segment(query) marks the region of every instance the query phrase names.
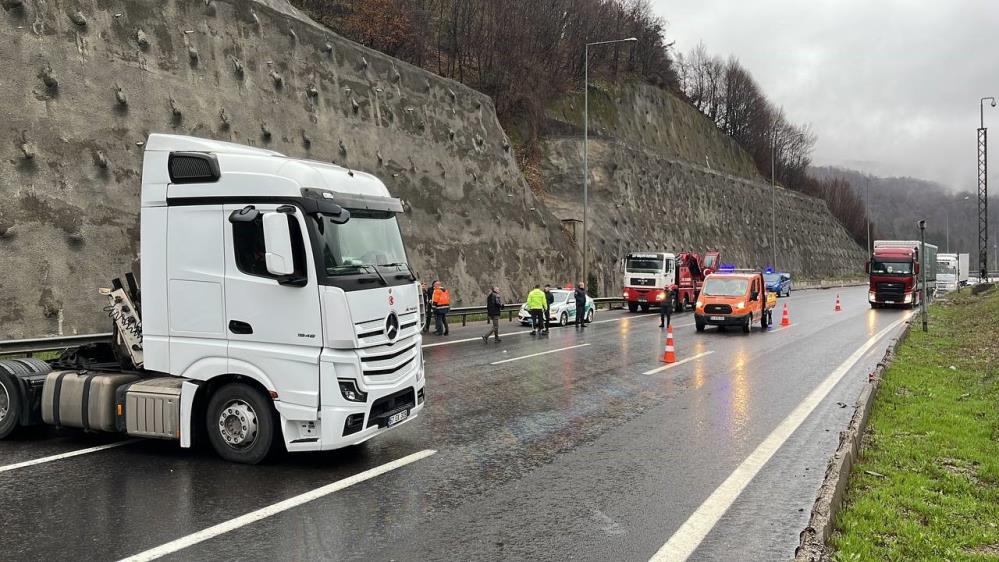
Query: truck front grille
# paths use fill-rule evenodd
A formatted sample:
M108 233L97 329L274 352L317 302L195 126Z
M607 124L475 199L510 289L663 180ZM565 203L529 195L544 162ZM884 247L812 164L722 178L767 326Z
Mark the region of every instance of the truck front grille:
M629 283L633 286L653 286L655 282L655 279L631 278Z
M419 354L417 343L418 339L415 333L392 343L368 347L357 350L360 357L363 376L384 377L403 373L413 365Z
M722 304L707 304L704 308L705 314L729 314L733 311L730 305Z
M887 297L901 297L904 293L904 283L896 282L881 282L877 284L877 294L886 296Z

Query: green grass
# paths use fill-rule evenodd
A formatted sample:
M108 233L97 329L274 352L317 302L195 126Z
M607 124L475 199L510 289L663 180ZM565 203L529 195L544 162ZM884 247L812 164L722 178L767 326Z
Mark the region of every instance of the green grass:
M33 354L31 356L44 361L54 360L59 357L62 351L46 351ZM22 358L28 356L25 354L0 354L0 360Z
M930 307L930 332L924 335L917 321L892 366L886 372L874 408L859 461L852 471L843 509L836 518L836 531L830 542L833 561L932 560L969 561L999 560L999 340L999 290L988 295L972 298L967 292Z

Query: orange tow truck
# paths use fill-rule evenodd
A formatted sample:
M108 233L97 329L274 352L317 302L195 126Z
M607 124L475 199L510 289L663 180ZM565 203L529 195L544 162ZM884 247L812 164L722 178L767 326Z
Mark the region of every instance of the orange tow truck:
M743 331L749 333L753 322L759 322L762 329L766 330L773 322L773 311L777 305L777 293L766 291L766 285L762 273L758 271L737 271L715 272L706 277L696 302L694 315L696 330L701 333L707 325L714 325L723 328L729 326L739 326Z

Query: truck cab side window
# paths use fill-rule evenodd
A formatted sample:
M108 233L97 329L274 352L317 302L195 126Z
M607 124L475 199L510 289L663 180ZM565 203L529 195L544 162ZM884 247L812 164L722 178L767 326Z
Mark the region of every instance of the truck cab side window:
M250 275L277 279L279 277L268 272L265 259L265 249L262 214L252 221L232 223L233 233L233 241L236 265L241 272ZM292 241L294 272L293 276L305 276L305 251L301 229L298 220L292 215L287 215Z

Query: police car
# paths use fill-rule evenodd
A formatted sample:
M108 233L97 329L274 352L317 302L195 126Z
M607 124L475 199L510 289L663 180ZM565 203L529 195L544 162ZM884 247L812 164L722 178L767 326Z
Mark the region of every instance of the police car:
M554 300L550 306L549 313L549 319L561 326L565 326L570 323L574 323L576 319L576 313L575 300L573 291L558 289L552 289ZM588 294L586 303L584 320L587 324L593 321L595 306L593 299ZM532 321L530 313L525 304L521 308L518 314L518 319L522 325L530 326Z

